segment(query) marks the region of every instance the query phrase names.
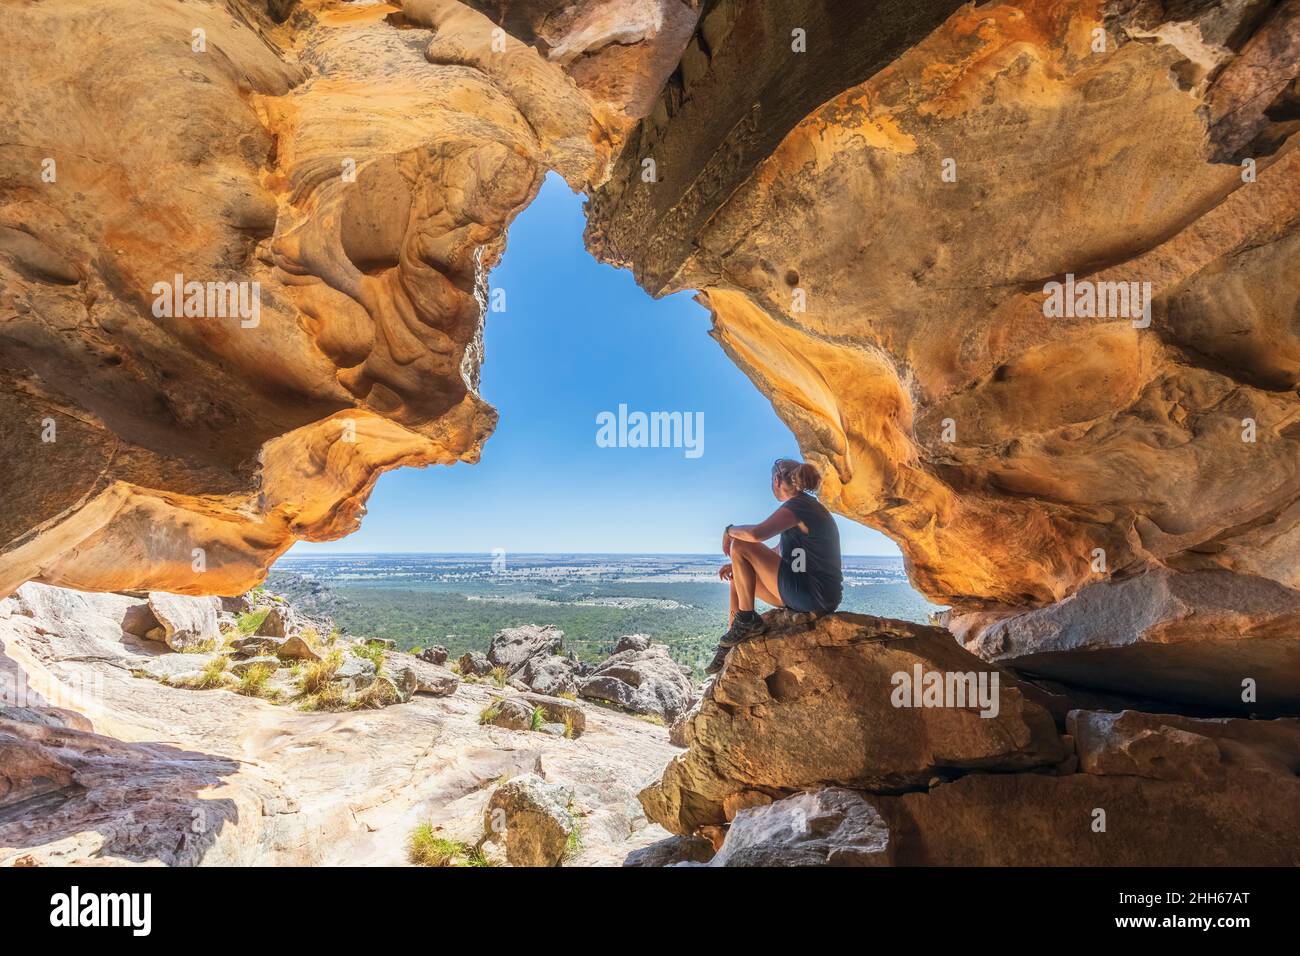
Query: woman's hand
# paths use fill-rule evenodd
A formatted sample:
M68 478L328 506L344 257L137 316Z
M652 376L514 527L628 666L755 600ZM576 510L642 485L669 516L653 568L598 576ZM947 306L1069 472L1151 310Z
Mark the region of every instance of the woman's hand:
M733 572L733 566L730 562L721 567L718 573L720 579L724 581L728 581L732 580Z

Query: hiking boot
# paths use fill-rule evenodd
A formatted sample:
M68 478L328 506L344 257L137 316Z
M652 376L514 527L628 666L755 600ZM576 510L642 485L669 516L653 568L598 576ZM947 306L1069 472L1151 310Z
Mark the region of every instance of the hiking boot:
M724 634L718 645L723 648L730 648L753 638L765 632L767 627L762 617L753 612L738 612L734 617L731 628Z
M705 673L709 675L714 675L720 672L722 669L730 649L719 645L711 662L705 669Z

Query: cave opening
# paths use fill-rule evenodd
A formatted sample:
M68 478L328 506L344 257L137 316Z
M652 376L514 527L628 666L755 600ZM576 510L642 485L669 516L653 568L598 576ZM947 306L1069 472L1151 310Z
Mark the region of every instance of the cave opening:
M768 400L708 336L711 315L685 291L656 300L638 286L630 273L595 260L584 245L584 200L553 173L511 225L505 253L489 278L480 394L501 416L477 463L446 468L396 469L381 476L359 530L337 542L299 542L273 567L270 582L283 588L298 573L323 581L355 606L342 614L345 625L413 643L478 646L494 627L551 623L567 629L571 646L595 650L629 628L688 636L687 663L707 661L712 633L726 617L727 586L718 579L721 529L728 523L759 522L775 509L767 475L775 457L799 457L799 446ZM837 516L846 562L846 609L923 621L933 608L909 584L896 546L879 532ZM665 425L661 432L635 435L636 418ZM573 606L596 602L599 612L580 614Z

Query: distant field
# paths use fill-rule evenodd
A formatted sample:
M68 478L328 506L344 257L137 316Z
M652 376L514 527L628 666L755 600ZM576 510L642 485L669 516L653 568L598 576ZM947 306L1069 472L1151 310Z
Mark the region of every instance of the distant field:
M491 637L502 628L524 624L552 624L565 631L565 643L580 659L598 660L608 655L621 636L640 632L669 645L674 658L702 673L726 624L727 588L715 578L720 559L683 556L521 555L494 569L489 555L352 555L325 558L284 558L274 567L267 586L287 594L306 609L330 614L343 631L352 635L391 638L404 648L442 643L457 657L468 650L485 650ZM846 559L846 597L841 609L923 622L933 608L908 586L899 559Z

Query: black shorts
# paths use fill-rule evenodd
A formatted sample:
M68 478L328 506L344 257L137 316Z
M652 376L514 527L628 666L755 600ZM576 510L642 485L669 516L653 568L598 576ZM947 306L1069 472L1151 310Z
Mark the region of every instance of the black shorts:
M834 611L839 605L841 598L840 588L823 588L816 578L806 572L795 572L789 562L783 559L780 564L778 575L778 590L780 598L787 609L800 613L811 613L822 614Z

